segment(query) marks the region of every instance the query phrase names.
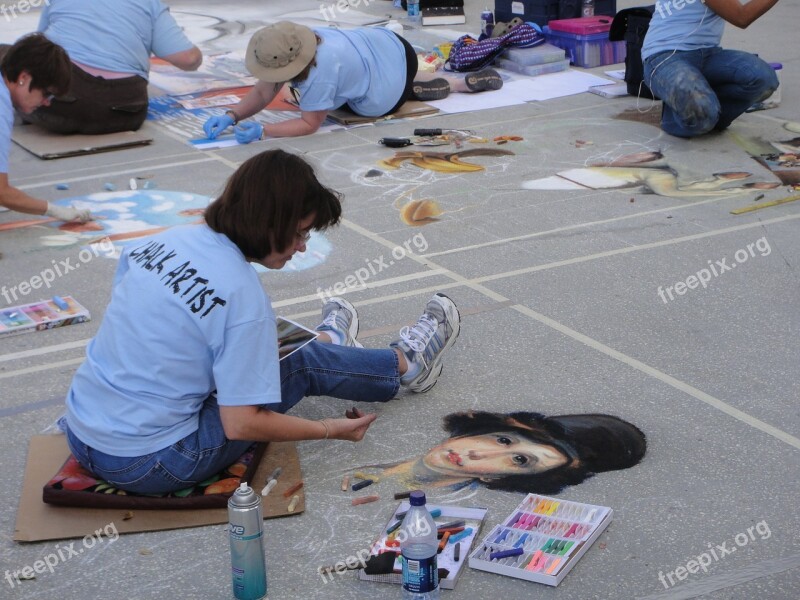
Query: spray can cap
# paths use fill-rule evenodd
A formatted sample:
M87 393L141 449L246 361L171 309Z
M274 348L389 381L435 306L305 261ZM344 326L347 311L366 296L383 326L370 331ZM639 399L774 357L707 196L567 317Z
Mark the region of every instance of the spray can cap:
M426 497L424 491L419 490L415 490L410 493L409 500L411 506L424 506L426 503Z
M252 488L245 482L242 482L229 499L229 504L238 507L249 507L258 504L260 501L260 497L256 495Z

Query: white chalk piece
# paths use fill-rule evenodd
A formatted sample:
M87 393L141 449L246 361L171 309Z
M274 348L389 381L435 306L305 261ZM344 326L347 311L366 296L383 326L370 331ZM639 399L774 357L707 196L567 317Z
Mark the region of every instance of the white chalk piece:
M262 496L267 496L272 489L274 488L277 483L277 479L271 479L265 486L262 490L261 493Z
M135 178L131 178L129 181L129 189L132 190L136 190L138 189L138 185Z
M299 501L299 495L294 495L291 500L287 508L288 512L294 512Z

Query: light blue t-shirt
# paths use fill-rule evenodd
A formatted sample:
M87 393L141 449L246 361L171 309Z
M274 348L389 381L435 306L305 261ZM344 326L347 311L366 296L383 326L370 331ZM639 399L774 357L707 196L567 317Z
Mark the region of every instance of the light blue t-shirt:
M219 406L274 404L281 401L276 322L270 303L253 268L230 239L202 224L174 228L127 248L120 259L110 303L97 333L88 346L85 360L77 371L67 397L67 421L71 430L87 445L110 455L128 457L144 455L168 447L198 429L198 414L205 401L215 389Z
M14 118L14 112L8 87L5 84L5 80L2 71L0 71L0 173L8 174L10 144Z
M65 48L72 60L95 68L122 73L130 73L148 79L150 54L160 57L191 49L193 45L184 34L164 4L159 0L48 0L43 8L38 28L49 39Z
M374 117L386 114L399 100L405 87L407 67L404 46L396 34L385 28L378 27L347 30L324 28L313 30L323 41L318 46L316 56L316 67L312 68L308 78L295 86L300 93L299 107L304 111L333 110L346 103L357 115Z
M663 51L686 51L719 46L723 33L725 21L710 8L699 0L658 0L643 45L641 54L643 59Z

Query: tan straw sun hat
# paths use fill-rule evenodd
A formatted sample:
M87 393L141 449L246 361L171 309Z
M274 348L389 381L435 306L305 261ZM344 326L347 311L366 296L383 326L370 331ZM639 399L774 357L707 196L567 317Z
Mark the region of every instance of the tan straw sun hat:
M310 28L287 21L282 21L260 29L252 37L248 45L246 56L246 66L250 73L261 81L270 82L286 82L297 76L313 59L317 46L316 36Z

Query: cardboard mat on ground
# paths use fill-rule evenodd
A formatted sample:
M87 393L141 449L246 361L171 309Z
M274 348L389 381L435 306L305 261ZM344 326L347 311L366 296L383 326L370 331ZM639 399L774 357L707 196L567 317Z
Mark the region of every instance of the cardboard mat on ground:
M65 435L36 435L30 442L13 540L27 542L82 537L113 522L120 534L174 529L227 523L227 509L169 510L139 510L75 508L52 506L42 502L42 489L63 464L69 455ZM279 466L283 468L276 486L264 500L263 506L265 519L303 513L305 506L304 489L294 492L300 497L294 512L287 511L289 501L282 493L302 480L299 458L294 442L270 443L252 479L252 485L257 492L261 490L269 474Z
M79 134L67 135L52 133L32 124L15 126L12 131L12 140L19 146L38 157L45 160L112 151L137 146L146 145L153 142L153 136L146 122L137 132L123 132L99 135L83 135Z
M399 119L429 115L439 112L439 109L429 104L414 100L409 100L402 105L395 113L381 117L366 117L358 115L349 110L343 109L337 109L328 112L328 118L337 123L343 125L356 125L372 123L383 120L392 119Z

